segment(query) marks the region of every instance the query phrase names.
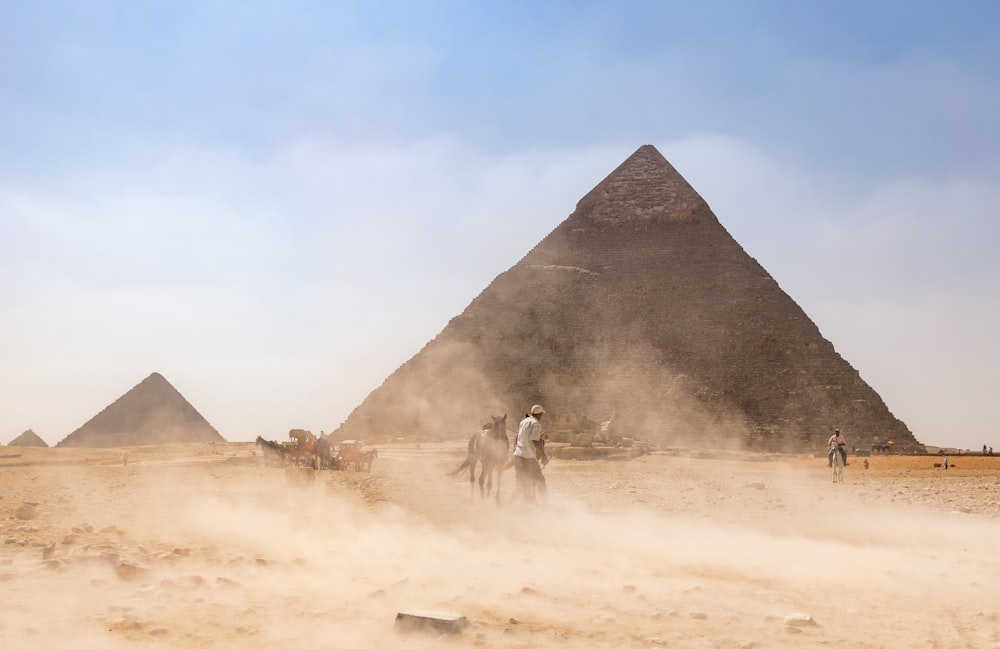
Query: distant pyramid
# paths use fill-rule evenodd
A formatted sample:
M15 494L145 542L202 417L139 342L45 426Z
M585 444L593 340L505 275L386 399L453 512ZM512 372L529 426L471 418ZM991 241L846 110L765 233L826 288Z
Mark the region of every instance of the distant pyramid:
M337 437L373 438L412 435L427 438L454 438L475 429L490 414L510 413L516 420L534 403L542 403L549 413L546 427L585 433L599 422L611 422L618 434L669 444L730 444L759 449L820 450L835 426L843 429L852 445L863 447L879 440L919 446L912 434L824 337L801 309L727 232L701 197L653 146L645 145L580 200L575 211L513 267L499 276L457 317L358 406L336 432Z
M29 428L7 445L11 446L34 447L43 447L47 448L48 444Z
M157 373L153 373L60 442L58 447L108 447L153 445L190 442L225 442L223 438L185 399L164 377Z

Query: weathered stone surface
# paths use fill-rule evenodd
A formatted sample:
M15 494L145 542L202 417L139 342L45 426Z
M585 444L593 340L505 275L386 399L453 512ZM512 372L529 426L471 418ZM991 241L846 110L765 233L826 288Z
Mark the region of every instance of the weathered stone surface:
M357 407L334 435L338 438L384 439L407 435L428 439L453 437L474 429L491 413L508 413L517 418L536 402L547 409L545 427L555 441L571 441L574 435L611 431L610 435L671 444L730 444L754 449L811 450L822 447L834 426L844 429L852 445L865 447L877 439L920 447L912 435L769 274L732 238L704 201L654 147L643 146L578 202L576 210L511 268L496 278L469 306Z
M114 447L193 442L225 442L223 438L161 374L153 373L56 445L60 447Z
M784 621L785 625L792 627L798 627L813 626L816 624L813 618L810 614L803 612L797 612L785 616Z
M460 633L467 625L467 620L465 616L457 613L437 611L407 611L397 613L395 621L395 628L400 631L428 631L438 633Z

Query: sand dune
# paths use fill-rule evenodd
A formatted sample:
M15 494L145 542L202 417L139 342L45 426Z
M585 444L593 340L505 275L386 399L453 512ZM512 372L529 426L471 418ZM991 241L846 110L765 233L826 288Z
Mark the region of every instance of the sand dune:
M163 646L168 647L380 646L587 647L780 647L830 645L889 647L996 647L1000 639L1000 560L994 550L1000 531L1000 459L952 457L957 469L933 468L937 458L872 457L868 471L853 459L844 485L833 485L822 458L728 454L722 459L678 451L652 454L627 461L554 461L546 471L551 491L547 506L524 509L513 501L513 475L506 473L500 507L470 494L468 482L445 476L460 461L462 442L448 444L383 446L371 473L323 471L302 485L279 468L265 467L251 444L215 444L117 449L0 449L4 489L0 501L0 637L2 646L67 647ZM415 609L456 612L470 621L459 637L398 633L393 626L396 612Z

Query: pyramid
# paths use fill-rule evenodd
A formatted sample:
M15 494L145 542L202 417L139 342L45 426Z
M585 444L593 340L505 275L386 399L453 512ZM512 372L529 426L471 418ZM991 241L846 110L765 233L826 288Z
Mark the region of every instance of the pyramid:
M40 447L48 448L48 444L29 428L7 445L11 446Z
M222 437L162 375L154 372L59 443L58 447L110 447L152 445L192 442L225 442Z
M852 446L864 448L877 441L894 441L898 447L921 445L771 276L726 231L704 200L652 145L642 146L577 203L576 210L511 268L500 275L431 341L376 388L334 433L337 437L382 438L410 435L426 439L454 438L474 429L492 413L520 416L535 402L547 409L546 429L566 436L597 431L664 444L730 446L754 450L820 450L834 427L842 427Z

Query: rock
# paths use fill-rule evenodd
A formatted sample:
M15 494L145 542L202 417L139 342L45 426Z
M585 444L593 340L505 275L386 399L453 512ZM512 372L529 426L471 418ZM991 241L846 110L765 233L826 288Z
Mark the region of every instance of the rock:
M16 510L14 515L17 520L30 520L36 517L36 503L22 503Z
M801 612L797 612L785 616L784 621L784 625L792 627L798 627L811 626L816 624L814 620L810 614Z
M439 633L460 633L468 624L466 617L457 613L433 611L408 611L396 613L395 628L399 631L427 631Z
M116 567L116 573L119 578L126 581L132 581L143 577L149 572L146 569L131 563L121 562Z

